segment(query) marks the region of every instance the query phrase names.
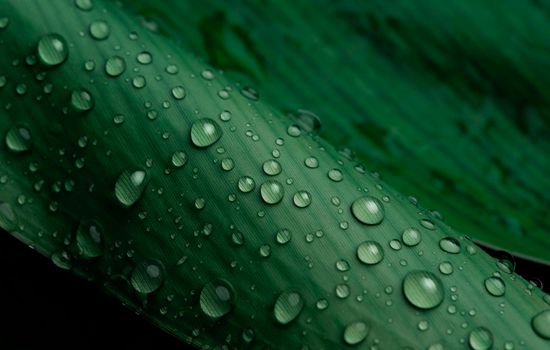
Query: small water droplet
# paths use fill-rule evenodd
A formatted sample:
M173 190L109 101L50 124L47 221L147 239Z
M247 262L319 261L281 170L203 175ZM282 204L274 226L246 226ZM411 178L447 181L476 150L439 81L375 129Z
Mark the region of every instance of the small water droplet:
M164 280L164 266L160 261L153 259L148 259L138 263L132 272L131 279L131 284L136 291L143 294L149 294L160 288Z
M232 114L231 112L226 110L226 111L221 112L219 116L220 120L226 122L230 120L231 120Z
M259 93L254 89L250 87L244 87L241 89L241 93L242 95L250 100L255 101L259 100Z
M546 310L539 313L533 317L531 323L532 327L536 334L545 339L550 340L550 310Z
M271 159L264 162L262 167L265 174L272 176L274 176L280 174L282 170L282 168L280 164L277 160Z
M321 299L319 299L316 303L316 308L319 310L325 310L327 309L329 304L327 300L323 298Z
M260 191L261 197L265 203L270 204L277 204L283 199L284 195L284 189L282 185L277 181L273 180L269 180L265 182L260 186Z
M117 56L112 56L106 61L105 66L105 70L106 74L112 77L117 77L121 75L126 69L126 63L123 57Z
M173 153L171 160L173 166L177 168L180 168L184 166L187 162L188 157L186 152L184 151L177 151Z
M301 135L301 131L299 127L296 125L290 125L287 129L287 134L290 136L294 137L298 137Z
M255 186L255 182L252 177L246 176L242 176L238 181L238 189L243 193L248 193L254 190Z
M354 201L351 207L352 213L357 220L364 224L370 225L374 225L378 224L382 222L384 218L384 209L383 205L380 200L374 197L370 196L366 196L358 198Z
M344 272L349 270L350 268L350 267L349 263L345 260L341 259L336 262L336 267L338 271Z
M493 276L492 276L484 280L485 289L493 296L497 297L504 296L506 288L504 281L501 278Z
M271 246L267 244L263 244L265 245L260 246L259 251L261 257L266 258L270 257L271 255Z
M33 142L30 130L26 126L18 124L19 125L12 126L8 131L5 138L5 143L8 149L12 152L16 153L20 153L25 152L31 149Z
M100 224L94 221L84 221L80 223L76 233L76 242L79 249L80 255L85 258L95 258L101 256L103 253L103 229Z
M39 40L37 47L37 52L39 60L46 66L54 66L62 64L67 58L69 53L67 43L65 38L58 34L52 33L44 36Z
M207 69L206 69L201 72L202 79L203 77L206 80L212 80L214 79L214 75L212 71Z
M362 243L357 247L356 255L358 259L363 263L368 265L372 265L377 264L383 260L384 256L384 252L382 246L378 242L374 241L366 241Z
M92 0L75 0L75 5L81 10L86 11L90 11L93 7L93 5Z
M435 225L431 220L427 219L420 219L420 221L419 221L421 225L422 226L427 229L430 230L435 230Z
M470 333L468 337L468 342L472 350L487 350L492 348L493 344L493 336L491 332L487 328L483 327L474 328Z
M202 148L210 146L215 143L220 139L222 135L222 131L219 125L213 120L208 118L196 120L192 125L190 134L191 136L191 140L194 145Z
M443 301L444 293L442 284L438 277L432 273L427 271L412 271L407 274L403 281L403 292L406 299L413 305L421 309L431 309L437 307Z
M447 275L449 275L453 273L454 269L452 264L448 261L444 261L439 264L439 270L442 274Z
M132 79L132 86L136 88L137 89L141 89L145 87L146 85L146 80L144 76L142 75L138 75Z
M90 92L84 89L80 89L72 92L71 97L71 107L75 110L79 112L87 112L93 109L95 104L93 97Z
M115 194L117 201L125 207L129 207L135 204L141 197L144 191L147 184L147 179L146 172L142 170L138 169L139 170L127 170L122 173L117 180L115 186Z
M110 34L110 28L107 22L99 20L100 21L95 21L90 24L89 30L91 37L97 40L104 40L108 38Z
M234 308L236 299L234 290L232 286L228 281L221 279L217 279L206 284L202 289L200 295L200 306L202 311L208 316L217 319L226 315Z
M285 325L291 322L296 319L302 310L304 306L304 302L300 294L294 291L285 291L279 295L275 303L273 311L275 319L281 324Z
M460 253L461 248L460 246L460 242L456 239L452 237L445 237L439 241L439 245L442 250L448 253L452 254L456 254Z
M364 341L368 335L370 329L368 325L363 322L359 321L357 322L353 322L349 324L344 328L343 337L344 342L349 345L356 345Z
M420 231L414 228L408 228L402 231L402 240L404 244L410 247L418 245L421 242L422 238Z
M292 236L290 230L286 229L282 229L276 232L276 240L279 244L283 245L287 243L291 240Z
M136 58L139 63L143 65L147 65L151 63L153 59L151 54L149 53L151 52L144 51L140 53L139 53Z
M335 182L339 182L343 180L343 173L338 169L335 168L328 171L328 175L329 179Z

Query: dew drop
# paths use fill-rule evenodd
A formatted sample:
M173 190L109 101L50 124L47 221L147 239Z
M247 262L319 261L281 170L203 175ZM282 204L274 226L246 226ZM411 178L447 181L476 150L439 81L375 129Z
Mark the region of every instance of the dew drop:
M439 270L442 274L447 275L449 275L453 273L454 269L452 264L448 261L444 261L439 264Z
M343 339L346 344L351 345L356 345L364 341L368 335L370 329L368 325L363 322L359 321L350 323L344 328L343 335Z
M188 157L186 152L184 151L177 151L173 153L171 160L173 166L177 168L180 168L184 166L187 162Z
M80 255L85 258L95 258L101 256L103 253L103 229L100 224L94 221L84 221L79 224L76 234L76 242L79 249Z
M299 208L303 208L308 207L311 203L311 194L308 192L303 190L295 193L293 197L293 202L295 206Z
M137 170L127 170L122 173L117 180L115 186L115 194L116 198L121 205L125 207L129 207L135 204L142 196L147 184L146 172L139 169Z
M367 241L360 244L357 248L356 254L358 259L363 263L368 265L372 265L377 264L383 260L384 256L384 252L382 246L378 242L372 241Z
M51 257L52 262L58 267L65 270L70 270L72 267L72 262L71 258L67 252L65 251L57 251L52 254Z
M338 169L335 168L328 171L328 175L329 179L335 182L339 182L343 180L343 173Z
M476 350L487 350L492 348L493 344L493 336L491 332L487 328L483 327L474 328L470 333L468 337L468 342L471 349Z
M230 120L231 120L232 114L231 112L226 110L226 111L221 112L219 116L220 120L226 122Z
M316 308L319 310L326 310L328 307L328 301L326 299L322 298L323 299L319 299L316 303Z
M71 97L71 107L75 110L79 112L87 112L93 109L95 104L93 97L90 92L84 89L80 89L72 92Z
M171 93L173 97L177 100L181 100L185 98L186 96L186 90L181 86L177 86L173 88L172 87Z
M30 150L32 146L33 142L30 130L26 126L18 124L14 126L9 129L6 135L5 139L5 143L8 149L12 152L17 153L21 153Z
M273 180L269 180L265 182L260 186L260 192L262 200L267 204L277 204L283 199L284 195L284 189L282 185L277 181Z
M504 281L502 279L498 277L493 276L488 278L484 281L485 288L492 296L499 297L504 295L505 293L505 289L506 289Z
M86 11L90 11L93 7L93 5L92 0L75 0L75 5L81 10Z
M304 306L304 302L301 296L297 292L293 291L285 291L279 295L275 303L273 311L276 321L281 324L285 325L291 322L296 319L302 310Z
M151 63L153 59L151 54L149 52L145 51L144 51L140 53L139 53L136 58L139 63L143 65L147 65Z
M448 253L452 254L456 254L460 253L461 248L458 240L452 237L445 237L439 241L439 245L442 250Z
M136 88L137 89L141 89L145 87L146 85L146 80L144 76L142 75L138 75L132 79L132 86Z
M226 315L235 307L235 293L233 287L228 281L221 279L217 279L206 284L202 289L200 295L200 306L202 311L209 317L217 319Z
M106 74L112 77L117 77L121 75L126 69L126 64L125 59L119 56L112 56L106 61L105 66L105 70Z
M254 89L250 87L245 87L241 89L241 93L242 95L250 100L255 101L259 100L259 93Z
M336 264L335 264L338 271L345 272L349 270L350 268L350 267L349 263L345 260L341 259L336 262Z
M236 231L232 233L231 238L233 243L239 246L240 246L244 245L245 239L244 235L239 231Z
M47 66L54 66L62 64L66 60L68 56L68 46L66 40L62 36L58 34L52 33L44 36L39 40L37 48L38 57L41 62L42 63Z
M432 273L427 271L412 271L407 274L403 281L403 293L408 302L420 309L431 309L437 307L443 301L444 293L443 287L439 278Z
M351 211L355 218L364 224L370 225L374 225L378 224L382 222L384 218L384 208L382 203L377 198L370 196L365 196L359 198L354 201L351 207Z
M110 34L110 28L107 22L103 21L99 20L101 21L95 21L90 24L89 30L91 37L97 40L104 40L108 38Z
M550 309L541 312L536 315L532 318L531 325L536 334L537 334L544 339L550 340Z
M282 170L282 168L280 164L277 160L272 159L264 162L262 167L265 174L272 176L274 176L280 174Z
M427 219L420 219L420 221L419 221L421 225L422 226L427 229L430 230L435 230L435 225L431 220Z
M338 284L335 289L335 293L337 297L341 299L345 299L349 297L350 293L350 287L346 284Z
M207 118L196 120L192 125L190 134L191 136L191 140L194 145L202 148L210 146L216 142L220 139L222 135L222 131L218 124L214 120Z
M238 181L238 188L240 192L244 193L248 193L254 190L255 186L255 182L252 177L246 176L242 176Z
M402 231L402 240L404 244L410 247L418 245L421 242L422 238L420 231L414 228L408 228Z
M301 135L301 131L299 127L300 126L294 125L290 125L287 129L287 134L290 136L294 137L298 137Z
M318 159L315 157L312 156L307 158L304 161L304 163L308 168L313 169L318 168L319 164Z
M148 259L138 263L132 272L131 277L131 283L133 287L138 293L149 294L160 288L164 280L164 266L160 261L152 259Z

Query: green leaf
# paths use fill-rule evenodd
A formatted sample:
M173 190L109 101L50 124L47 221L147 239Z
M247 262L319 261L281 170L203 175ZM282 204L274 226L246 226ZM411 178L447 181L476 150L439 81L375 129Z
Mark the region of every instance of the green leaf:
M143 28L139 21L112 2L79 0L74 2L17 0L0 3L0 46L1 50L0 127L6 138L0 157L0 226L48 257L60 268L68 269L105 290L161 328L200 348L296 348L331 349L355 346L389 348L413 347L439 349L443 347L484 349L517 346L538 350L548 344L548 294L513 273L513 265L506 260L496 261L427 210L387 186L378 176L309 130L311 115L294 120L257 97L258 93L205 66L187 50Z
M550 204L550 163L547 155L550 151L550 72L548 60L549 7L543 2L508 1L499 3L455 0L442 2L432 0L413 5L408 1L312 1L308 0L263 2L259 1L166 1L122 0L127 6L143 16L161 33L203 57L237 81L255 86L272 105L296 115L299 109L311 110L323 120L321 135L334 144L353 149L359 158L381 174L402 193L415 196L424 206L441 212L449 224L460 228L475 239L509 251L549 262L550 228L545 214Z

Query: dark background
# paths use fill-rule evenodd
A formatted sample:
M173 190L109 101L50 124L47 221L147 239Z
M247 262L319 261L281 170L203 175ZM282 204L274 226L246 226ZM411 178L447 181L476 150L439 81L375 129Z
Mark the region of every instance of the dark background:
M18 241L6 232L0 231L0 263L2 274L0 285L0 298L1 302L0 315L2 322L0 329L0 348L33 349L43 348L64 349L101 349L105 348L138 349L146 348L155 349L192 349L171 336L161 331L135 315L116 301L69 272L57 268L47 259ZM550 267L516 258L516 271L528 280L538 279L544 284L544 288L548 293L550 284ZM488 251L497 257L499 252Z

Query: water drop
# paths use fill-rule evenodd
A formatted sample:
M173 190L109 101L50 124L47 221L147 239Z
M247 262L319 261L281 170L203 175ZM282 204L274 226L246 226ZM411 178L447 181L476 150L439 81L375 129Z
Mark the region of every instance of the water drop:
M171 160L173 166L177 168L180 168L184 166L187 162L188 157L186 152L184 151L177 151L173 153Z
M285 291L279 295L275 303L273 312L276 320L281 324L285 325L296 319L302 310L304 306L304 302L301 296L297 292L291 291Z
M272 176L274 176L280 174L282 170L280 163L276 160L272 159L264 162L262 167L265 174Z
M472 350L487 350L492 348L493 344L493 336L491 332L487 328L483 327L474 328L470 333L468 337L468 342Z
M181 100L185 98L186 97L186 93L185 89L181 86L177 86L173 88L172 87L171 93L173 97L177 100Z
M349 345L356 345L364 341L368 335L370 329L368 325L363 322L359 321L357 322L353 322L349 324L344 328L343 337L344 342Z
M319 164L318 159L315 157L312 156L307 158L304 161L305 166L311 169L318 168Z
M84 89L80 89L72 92L71 97L71 107L75 110L79 112L87 112L94 108L94 101L93 97L90 92Z
M255 101L259 100L259 93L254 89L250 87L244 87L241 89L241 93L242 95L250 100Z
M384 256L384 252L382 246L378 242L372 241L367 241L360 244L357 249L356 254L358 259L363 263L369 265L373 265L378 263L383 260Z
M65 270L70 270L72 267L72 262L71 258L67 252L65 251L57 251L52 254L51 257L52 262L58 267Z
M277 204L283 199L284 195L284 189L282 185L277 181L273 180L269 180L265 182L260 186L260 191L261 197L265 203L270 204Z
M66 60L68 56L68 46L66 40L61 35L52 33L44 36L39 40L37 48L38 58L44 65L49 66L54 66L62 64Z
M76 242L79 249L80 255L85 258L95 258L101 256L103 253L103 229L100 224L94 221L84 221L79 224L76 234Z
M354 201L351 207L352 215L363 224L374 225L381 223L384 218L384 208L382 203L377 198L370 196L366 196L358 198Z
M295 118L298 126L303 130L307 132L310 132L318 130L321 128L321 121L319 117L314 113L310 111L302 109L299 109L296 114L292 113L290 115Z
M21 153L30 150L32 146L33 142L30 130L25 126L20 124L11 127L8 131L5 138L5 144L9 150L15 153Z
M147 184L147 179L146 172L138 169L133 171L127 170L122 173L117 180L115 186L115 194L117 201L125 207L129 207L135 204L141 197L144 191Z
M454 269L452 264L448 261L444 261L439 264L439 270L442 274L447 275L449 275L453 273Z
M435 230L435 225L431 220L422 218L424 219L419 219L420 225L429 230Z
M442 250L448 253L452 254L456 254L460 253L461 248L458 240L452 237L445 237L439 241L439 245Z
M264 258L267 258L271 256L271 246L267 244L263 244L265 245L260 246L259 251L260 256Z
M291 240L292 235L289 229L282 229L276 232L276 240L279 244L283 245L287 243Z
M407 274L403 281L403 292L406 299L413 305L421 309L431 309L437 307L443 301L444 293L443 287L439 278L432 273L427 271L412 271Z
M287 129L287 133L288 135L293 137L297 137L301 135L301 131L299 127L296 125L290 125Z
M337 297L341 299L345 299L349 297L350 293L350 287L346 284L338 284L335 289L335 293Z
M218 124L214 120L207 118L199 119L192 124L190 135L191 133L191 140L194 145L202 148L210 146L216 142L220 139L222 135L222 131Z
M146 51L142 51L144 52L139 53L136 58L139 63L143 65L148 65L148 64L152 63L152 55L148 52Z
M248 193L254 190L255 186L255 182L252 177L246 176L242 176L238 181L238 189L243 193Z
M101 21L95 21L90 24L89 30L91 37L97 40L104 40L108 38L110 34L110 28L107 22L103 21L99 20Z
M164 280L164 266L160 261L152 259L148 259L138 263L132 272L131 277L131 283L133 287L138 293L149 294L160 288Z
M343 173L338 169L335 168L328 171L328 175L329 179L335 182L339 182L343 180Z
M235 293L233 287L227 280L217 279L206 284L202 289L200 295L200 306L202 311L208 316L214 318L220 318L229 313L235 307Z
M418 245L421 242L422 238L420 231L414 228L406 228L402 233L402 237L401 237L404 244L410 247Z
M244 244L245 238L243 234L239 231L236 231L232 233L231 238L233 243L239 246L245 245Z
M93 5L92 0L75 0L75 5L81 10L86 11L90 11L93 7Z
M138 89L144 88L146 85L146 80L144 76L142 75L138 75L132 79L132 86L133 86Z
M308 207L311 203L311 194L308 192L303 190L295 193L293 197L293 202L296 207L303 208Z
M328 301L326 299L322 298L323 299L319 299L316 303L316 308L319 310L326 310L328 307Z
M220 120L226 122L230 120L231 120L232 114L231 112L226 110L226 111L221 112L219 116Z
M341 259L336 262L336 267L338 271L345 272L349 270L350 268L350 267L349 263L345 260Z
M550 310L546 310L539 313L533 317L531 323L532 327L536 334L545 339L550 340Z
M106 74L112 77L116 77L121 75L126 69L126 63L123 57L117 56L112 56L106 61L105 66L105 70Z
M506 289L504 281L501 278L493 276L488 278L484 281L485 289L492 295L498 297L503 296L505 293L505 289Z
M201 72L201 76L206 80L212 80L214 79L214 75L212 71L207 69Z

